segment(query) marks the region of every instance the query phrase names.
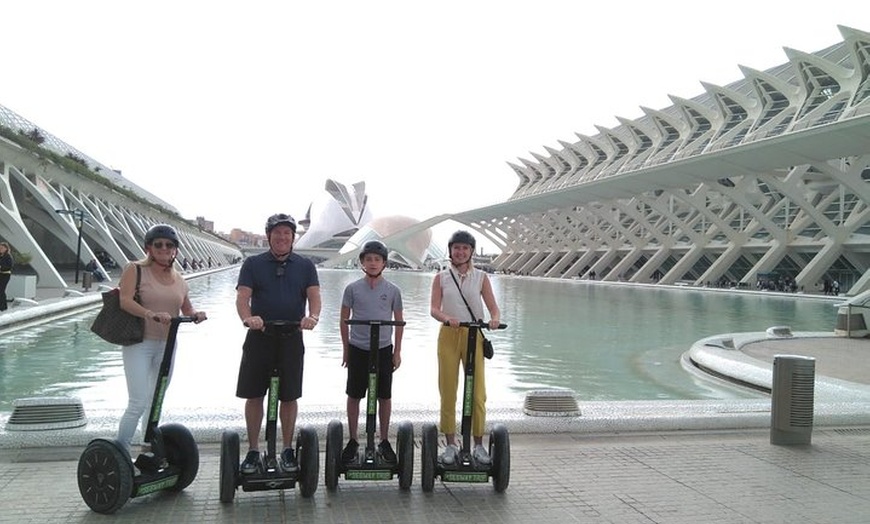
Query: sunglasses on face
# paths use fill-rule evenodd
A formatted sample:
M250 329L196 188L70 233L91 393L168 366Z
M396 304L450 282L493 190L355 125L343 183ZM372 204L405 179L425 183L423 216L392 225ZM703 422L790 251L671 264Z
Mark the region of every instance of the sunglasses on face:
M156 241L151 244L154 248L160 249L167 248L171 249L176 247L175 243L169 242Z

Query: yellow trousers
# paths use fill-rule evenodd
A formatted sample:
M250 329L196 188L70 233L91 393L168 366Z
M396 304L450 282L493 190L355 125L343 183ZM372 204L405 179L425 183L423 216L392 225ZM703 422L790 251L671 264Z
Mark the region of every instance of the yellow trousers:
M438 341L439 388L441 398L440 419L441 431L446 434L457 434L456 419L456 402L460 376L464 379L465 375L464 366L460 367L460 363L464 364L466 360L468 328L452 328L448 326L441 326ZM472 420L472 436L479 437L484 436L486 391L485 382L485 361L482 348L482 338L478 336L475 352L474 397Z

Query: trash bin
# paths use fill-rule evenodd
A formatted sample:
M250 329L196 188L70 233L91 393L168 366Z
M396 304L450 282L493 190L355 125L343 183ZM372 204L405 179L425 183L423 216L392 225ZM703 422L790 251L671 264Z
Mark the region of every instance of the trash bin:
M83 289L88 290L91 288L92 284L93 274L89 271L85 271L82 275L82 285Z
M796 355L775 355L773 366L773 377L771 395L771 444L780 445L793 445L810 444L813 422L814 396L815 358Z

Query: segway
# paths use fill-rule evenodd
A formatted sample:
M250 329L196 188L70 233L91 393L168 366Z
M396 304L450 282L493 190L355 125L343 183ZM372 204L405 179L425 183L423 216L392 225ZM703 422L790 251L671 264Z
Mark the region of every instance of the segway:
M180 316L172 319L152 401L150 416L143 440L151 445L151 452L139 454L134 464L141 472L136 475L125 445L115 439L98 438L91 441L80 457L77 470L79 491L84 501L96 513L111 514L121 508L129 498L142 496L163 490L180 491L187 487L196 477L199 467L199 452L192 434L185 426L175 423L158 426L173 360L178 328L182 322L195 322L196 318Z
M409 489L412 482L414 454L414 442L413 426L408 420L398 425L396 449L397 462L393 463L385 461L376 450L375 440L377 415L379 366L378 361L380 333L380 326L405 326L405 321L351 320L344 321L349 325L370 325L369 366L366 409L366 445L364 449L360 449L355 460L346 464L342 462L343 427L341 422L337 420L330 421L327 428L325 483L328 491L335 491L339 478L343 473L345 480L392 480L394 475L398 475L400 489L405 490Z
M274 341L272 345L274 362L270 377L268 392L268 403L266 427L266 437L267 449L261 460L262 467L254 473L245 474L240 471L240 438L237 432L229 430L222 432L220 459L220 501L226 503L232 502L237 488L241 486L243 491L281 490L294 488L298 481L302 496L309 499L316 490L319 471L319 450L317 433L313 428L306 426L300 428L297 433L295 450L298 464L295 468L285 469L278 458L276 451L280 377L279 376L279 354L282 337L296 336L300 325L299 321L276 320L264 322L264 333Z
M431 423L424 424L422 428L421 453L421 484L424 492L432 492L436 476L445 482L487 483L491 477L496 492L504 492L508 487L510 475L510 447L508 429L502 424L495 424L489 434L489 450L491 465L479 464L472 455L472 417L474 401L474 385L475 349L477 345L477 333L480 328L488 328L488 323L481 321L461 322L460 327L468 327L467 352L465 367L461 425L462 445L455 463L451 465L443 464L439 455L437 442L438 434L436 425ZM507 328L506 324L500 324L499 329Z

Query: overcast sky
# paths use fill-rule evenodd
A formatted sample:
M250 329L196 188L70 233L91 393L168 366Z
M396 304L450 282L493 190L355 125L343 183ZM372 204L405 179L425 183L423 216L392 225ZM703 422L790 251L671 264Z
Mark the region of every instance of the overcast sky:
M205 216L226 232L235 227L259 232L268 214L286 211L300 220L328 177L346 183L365 181L374 215L407 215L421 220L445 212L462 211L506 200L516 187L517 177L506 164L576 139L575 133L597 135L595 125L617 127L616 117L639 118L642 106L660 109L671 105L668 94L689 98L702 94L701 81L724 85L742 78L737 64L764 69L786 62L783 46L813 52L842 41L837 24L870 32L870 1L860 1L594 2L546 0L524 1L271 1L27 1L2 5L0 103L176 206L185 217Z

